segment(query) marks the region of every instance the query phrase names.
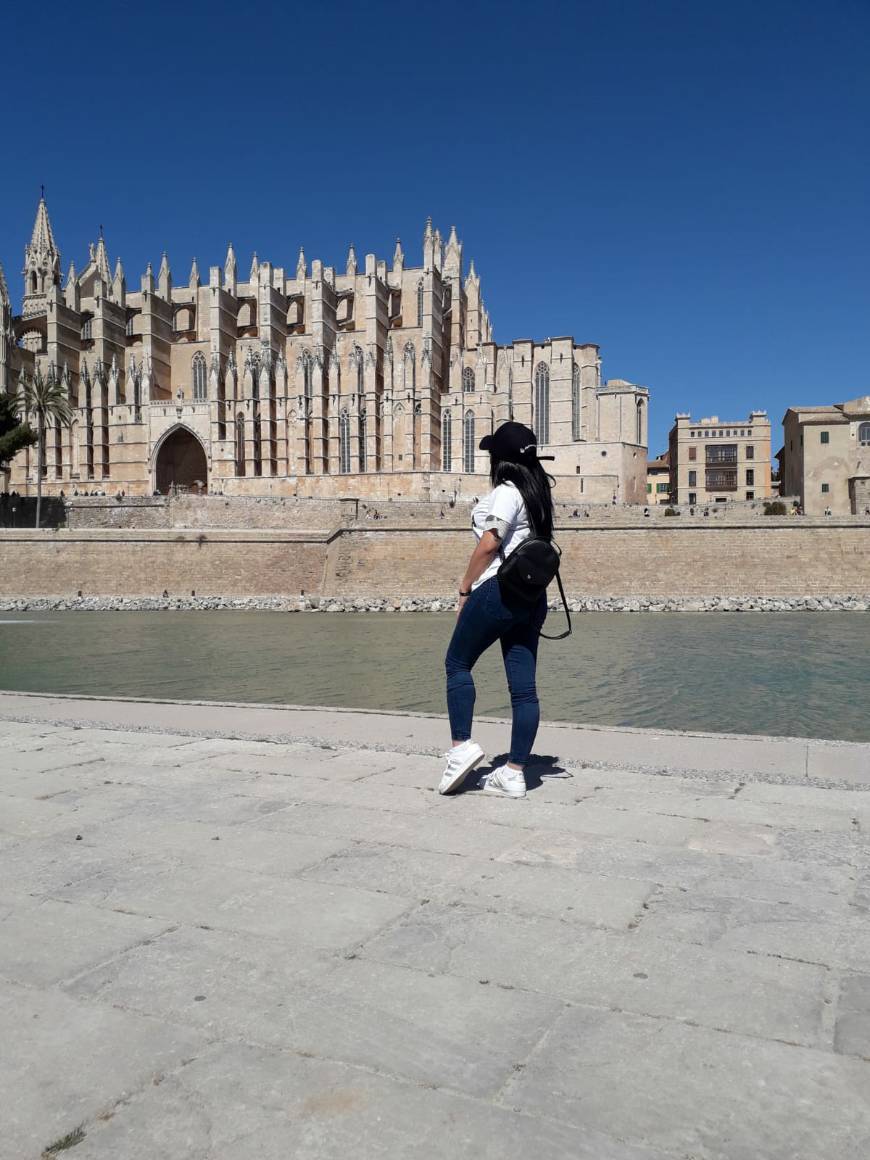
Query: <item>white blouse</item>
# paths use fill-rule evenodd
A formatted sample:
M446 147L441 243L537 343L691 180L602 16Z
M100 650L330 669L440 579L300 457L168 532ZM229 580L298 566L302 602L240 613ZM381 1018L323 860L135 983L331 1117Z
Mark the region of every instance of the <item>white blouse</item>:
M505 558L531 535L525 503L517 487L511 481L499 485L484 498L476 504L472 512L472 529L478 542L486 530L492 530L498 534ZM503 560L500 552L484 572L471 586L473 590L496 574Z

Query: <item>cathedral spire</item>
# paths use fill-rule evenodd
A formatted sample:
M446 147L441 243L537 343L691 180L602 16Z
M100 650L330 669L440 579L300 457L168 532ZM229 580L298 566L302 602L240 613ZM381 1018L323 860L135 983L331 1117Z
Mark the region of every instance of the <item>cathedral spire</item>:
M224 289L233 295L236 295L237 281L237 264L232 242L229 242L227 253L224 265Z
M457 236L455 224L451 228L444 252L444 272L446 276L461 277L462 253L462 245Z
M171 301L171 292L172 284L171 273L166 252L167 251L163 251L157 279L158 289L158 295L166 301Z
M50 286L59 284L61 275L60 266L60 253L56 245L49 217L43 189L38 206L30 243L25 248L25 263L23 273L25 281L23 314L39 313L44 307L44 297Z
M249 281L252 283L257 281L259 269L259 262L257 252L254 250L249 277Z
M353 275L357 273L357 260L353 243L352 242L349 248L347 259L346 274L349 275Z
M66 279L64 290L65 303L71 309L80 310L80 294L76 269L73 261L71 259Z
M306 277L306 261L304 252L304 248L300 246L299 254L297 263L296 274L296 279L300 281L304 281Z
M393 259L393 265L394 269L400 270L403 268L404 260L404 255L400 238L397 236Z
M124 304L126 299L126 281L122 263L120 257L117 257L114 275L112 282L112 297L115 302L119 304Z
M99 277L106 287L110 286L112 281L109 260L104 238L102 224L99 228L99 236L94 255L94 260L96 264Z
M196 257L194 257L192 263L189 279L189 287L194 290L200 286L200 276Z

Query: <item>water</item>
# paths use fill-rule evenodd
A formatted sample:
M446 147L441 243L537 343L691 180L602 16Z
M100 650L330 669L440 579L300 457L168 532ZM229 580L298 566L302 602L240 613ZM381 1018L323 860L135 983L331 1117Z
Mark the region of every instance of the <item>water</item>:
M31 613L0 619L0 688L119 696L333 705L374 709L443 712L443 654L455 620L450 614L283 614L263 612ZM870 614L606 614L576 615L574 635L565 642L541 642L539 687L545 719L609 725L801 736L870 741ZM510 708L498 649L484 656L475 672L480 714L507 715Z

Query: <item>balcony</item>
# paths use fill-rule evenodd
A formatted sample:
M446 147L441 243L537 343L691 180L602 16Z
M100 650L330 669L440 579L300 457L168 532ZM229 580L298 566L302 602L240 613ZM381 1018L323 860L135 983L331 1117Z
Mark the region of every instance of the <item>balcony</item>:
M710 446L706 447L706 461L707 465L737 465L737 445L714 446Z
M705 484L707 492L737 491L737 469L731 470L723 469L717 470L713 470L707 469L705 479Z

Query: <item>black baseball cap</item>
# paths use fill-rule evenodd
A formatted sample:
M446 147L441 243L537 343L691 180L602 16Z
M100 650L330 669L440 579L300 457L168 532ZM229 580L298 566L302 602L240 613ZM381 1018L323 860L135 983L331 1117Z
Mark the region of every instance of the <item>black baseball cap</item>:
M549 455L540 456L537 452L537 437L530 428L518 422L508 421L499 426L492 434L486 436L480 441L479 448L489 452L498 459L520 464L531 464L537 460L554 460L555 456Z

